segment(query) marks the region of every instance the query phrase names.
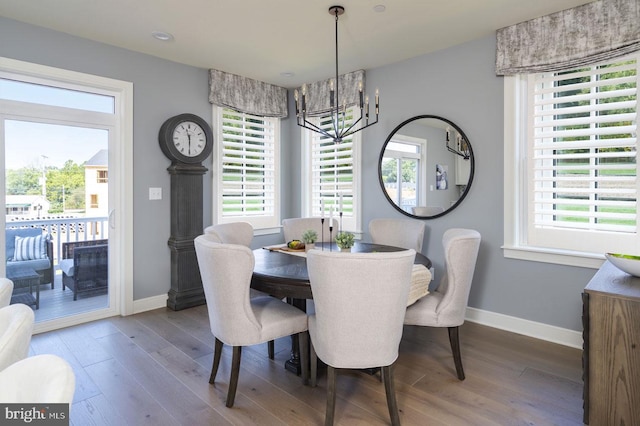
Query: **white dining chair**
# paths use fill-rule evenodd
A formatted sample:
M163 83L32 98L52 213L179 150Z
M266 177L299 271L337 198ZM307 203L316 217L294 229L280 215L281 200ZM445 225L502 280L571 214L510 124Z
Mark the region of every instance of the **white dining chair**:
M316 231L318 236L318 242L333 242L338 232L339 221L334 217L332 222L330 218L325 218L323 225L320 218L313 217L315 218L290 218L282 220L283 232L285 243L294 240L301 240L304 232L311 229ZM330 226L332 226L331 233L330 230Z
M50 404L57 403L72 403L75 390L75 374L70 364L59 356L48 354L44 354L26 358L12 364L0 372L0 402L5 403Z
M0 308L0 371L12 364L27 357L32 336L35 316L33 311L29 306L19 303Z
M233 222L214 225L205 228L205 237L216 242L228 244L239 244L250 248L254 233L253 226L247 222ZM270 297L270 295L260 291L250 288L249 290L251 298L264 297ZM267 342L268 355L270 359L274 359L275 355L275 345L274 341Z
M9 306L14 287L13 283L10 279L2 277L4 278L0 278L0 308L7 306Z
M317 357L327 364L327 400L325 425L333 425L336 399L336 369L358 369L381 368L389 412L393 425L399 425L399 416L394 387L393 366L398 356L399 344L402 336L403 322L411 280L411 276L416 252L412 250L380 253L347 253L313 250L307 253L308 272L315 305L315 314L309 315L309 332L311 339L311 385L316 386L317 366Z
M226 406L231 408L234 403L240 367L242 347L272 341L278 338L297 334L300 342L300 354L301 365L306 366L308 361L307 317L306 313L274 297L266 297L250 298L248 292L255 263L253 252L243 245L223 244L212 241L202 235L195 238L194 243L208 310L211 331L215 339L213 364L209 383L214 383L221 357L223 343L233 347L233 357ZM302 371L303 381L307 380L308 368L303 367Z
M459 326L463 324L481 239L480 233L475 230L469 229L454 228L446 231L443 236L442 242L444 250L445 267L446 271L443 275L437 288L408 307L405 316L404 323L408 325L437 327L447 327L457 375L460 381L465 379L459 343Z
M369 221L369 231L372 242L376 244L380 244L398 247L408 249L413 249L417 252L421 252L423 244L425 228L425 223L421 221L412 219L376 218Z
M213 225L209 226L204 229L204 234L209 237L216 239L221 243L230 244L238 244L250 247L254 236L254 230L252 225L247 222L234 222L230 223L226 223Z

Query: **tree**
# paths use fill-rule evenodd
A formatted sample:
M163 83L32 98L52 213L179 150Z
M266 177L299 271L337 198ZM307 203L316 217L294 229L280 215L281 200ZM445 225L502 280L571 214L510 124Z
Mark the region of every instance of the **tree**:
M73 160L67 160L62 169L52 168L47 171L47 198L51 205L51 210L59 211L63 211L63 208L72 209L81 209L85 208L84 201L84 196L80 197L76 196L78 192L84 192L84 188L85 184L84 179L84 167L75 163Z
M7 170L6 193L8 195L32 195L41 194L42 192L40 181L42 175L42 171L33 166L29 166L14 170L12 169Z

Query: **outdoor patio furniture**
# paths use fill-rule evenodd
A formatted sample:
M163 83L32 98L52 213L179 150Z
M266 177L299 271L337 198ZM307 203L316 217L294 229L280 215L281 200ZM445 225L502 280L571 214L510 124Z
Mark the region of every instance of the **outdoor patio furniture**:
M38 273L40 277L39 284L46 284L51 283L51 288L54 289L53 254L53 245L50 236L39 227L21 228L16 229L10 228L6 229L5 233L6 241L6 272L7 278L16 269L24 267L29 267ZM16 253L16 243L18 243L18 250Z
M39 273L29 266L18 265L10 269L7 270L7 278L13 282L13 290L11 298L11 304L21 303L29 306L34 305L35 309L39 309L40 297L40 283L41 277Z
M72 290L74 295L73 300L77 300L78 293L92 292L96 293L101 293L106 292L108 284L108 240L94 240L62 243L62 255L63 259L60 261L59 266L63 273L62 285L64 291L67 287Z

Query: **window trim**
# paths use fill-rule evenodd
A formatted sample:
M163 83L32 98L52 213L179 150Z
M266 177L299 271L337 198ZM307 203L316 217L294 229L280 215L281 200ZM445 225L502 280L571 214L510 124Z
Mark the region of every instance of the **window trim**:
M535 246L529 245L526 238L528 225L521 212L528 212L527 189L528 184L527 171L527 163L529 154L527 150L528 126L522 124L526 121L522 117L528 117L527 104L527 75L504 76L504 97L503 101L504 109L504 178L503 182L504 196L504 233L503 256L507 258L598 269L604 261L604 253L594 253Z
M212 222L213 224L243 221L251 223L254 229L254 235L265 235L279 233L281 232L281 175L280 170L281 154L281 119L272 117L260 117L266 121L272 121L274 126L274 160L275 180L274 184L275 188L274 193L274 214L272 219L265 219L267 216L258 216L254 217L238 216L223 218L221 214L222 202L221 198L223 181L222 180L222 164L221 159L223 158L222 129L222 113L225 108L220 106L212 105L212 118L214 137L219 143L214 144L214 151L212 157Z

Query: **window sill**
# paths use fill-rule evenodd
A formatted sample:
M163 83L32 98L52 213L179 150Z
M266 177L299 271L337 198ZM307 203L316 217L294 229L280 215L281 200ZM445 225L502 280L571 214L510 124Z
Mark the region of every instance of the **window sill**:
M276 227L258 228L254 229L254 236L268 235L277 234L281 233L282 226L274 226Z
M604 255L600 254L571 251L536 247L511 246L505 245L502 246L504 257L507 258L555 264L595 269L599 269L604 261Z

